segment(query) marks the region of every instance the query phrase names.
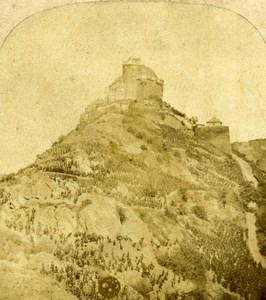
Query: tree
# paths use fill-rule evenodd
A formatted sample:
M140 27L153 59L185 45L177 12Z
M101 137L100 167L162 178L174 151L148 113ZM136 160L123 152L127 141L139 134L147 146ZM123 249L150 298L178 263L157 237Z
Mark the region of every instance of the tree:
M257 188L259 193L260 193L261 197L266 199L266 181L262 181L261 183L260 181Z

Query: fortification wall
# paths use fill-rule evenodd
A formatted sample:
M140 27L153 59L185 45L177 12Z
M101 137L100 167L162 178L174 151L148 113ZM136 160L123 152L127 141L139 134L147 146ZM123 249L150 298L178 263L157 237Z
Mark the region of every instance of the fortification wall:
M103 115L104 114L109 112L112 113L118 113L128 111L131 104L134 100L132 99L128 99L116 100L104 99L106 100L101 100L88 106L85 110L85 112L81 115L80 120L81 124L89 120L96 119Z
M125 99L134 99L155 97L162 98L163 94L163 81L157 78L153 70L143 65L125 64L123 66L123 71L122 80L124 85L125 93Z
M163 89L162 85L161 85L155 81L150 80L146 80L144 85L141 85L141 87L139 87L143 89L142 93L140 90L139 96L140 98L145 99L155 98L162 99L163 95Z
M225 153L231 154L231 147L230 138L229 127L227 126L208 126L204 127L199 127L195 129L195 135L199 136L199 137L203 138L220 150Z
M154 112L160 111L161 107L161 101L156 98L149 98L151 99L146 99L142 100L140 99L136 101L135 101L130 105L129 109L138 110L139 110L142 112L147 112L145 113Z

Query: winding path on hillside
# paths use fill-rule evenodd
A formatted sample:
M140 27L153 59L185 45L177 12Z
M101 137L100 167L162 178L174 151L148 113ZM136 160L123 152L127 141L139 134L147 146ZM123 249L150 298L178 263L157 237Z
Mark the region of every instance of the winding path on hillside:
M248 231L248 235L247 244L250 252L253 258L257 263L261 263L262 267L266 269L266 257L265 257L260 253L257 239L256 230L257 230L256 223L256 217L255 213L250 212L246 212L246 223ZM257 187L258 183L257 179L255 178L253 174L252 169L248 162L247 162L236 155L233 154L234 159L237 161L242 171L245 181L249 181L254 183L255 187Z
M256 233L257 228L255 222L256 222L256 218L255 213L247 212L246 214L246 218L248 230L248 237L247 244L251 254L256 262L258 263L260 262L263 268L266 268L266 257L260 254L257 238Z
M246 161L237 156L238 155L233 154L233 158L237 161L242 171L243 176L246 181L249 181L254 183L255 187L257 187L258 183L257 179L254 177L252 169L249 163Z

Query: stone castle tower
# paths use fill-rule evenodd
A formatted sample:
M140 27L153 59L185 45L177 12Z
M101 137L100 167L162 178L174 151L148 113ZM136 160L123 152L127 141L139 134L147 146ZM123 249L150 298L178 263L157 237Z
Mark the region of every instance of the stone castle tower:
M131 58L123 63L122 75L115 80L108 88L107 93L107 98L110 100L120 100L124 99L137 100L147 100L155 98L162 101L164 82L158 78L153 70L147 67L142 64L140 58L131 57Z

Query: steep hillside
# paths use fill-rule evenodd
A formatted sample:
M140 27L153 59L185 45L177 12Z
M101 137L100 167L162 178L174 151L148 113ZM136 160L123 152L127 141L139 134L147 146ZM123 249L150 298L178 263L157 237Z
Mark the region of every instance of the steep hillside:
M254 187L246 182L239 164L233 157L221 152L205 140L194 135L190 121L182 114L166 105L152 109L132 105L128 111L105 112L84 116L77 128L54 144L52 148L38 156L34 164L13 175L2 177L0 187L1 204L0 217L0 230L4 241L1 250L0 276L6 278L4 299L103 299L98 292L99 279L110 275L115 277L122 283L118 299L261 299L266 287L266 271L259 261L255 260L249 245L248 225L245 218L251 199L261 205L263 200ZM7 282L10 275L17 279L16 290ZM37 288L41 282L43 289Z

